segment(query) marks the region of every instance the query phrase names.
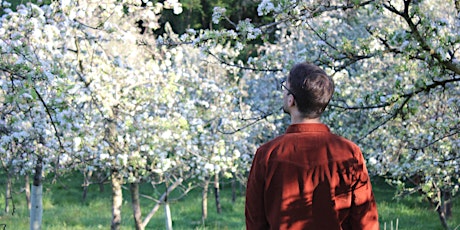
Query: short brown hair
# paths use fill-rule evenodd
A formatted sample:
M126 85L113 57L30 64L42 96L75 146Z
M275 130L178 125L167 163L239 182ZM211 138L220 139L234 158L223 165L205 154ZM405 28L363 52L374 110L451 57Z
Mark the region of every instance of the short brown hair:
M323 113L331 98L334 92L334 83L331 77L326 74L321 68L311 63L303 62L304 63L299 63L292 67L289 74L290 91L291 89L295 95L295 99L299 110L307 118L318 118Z

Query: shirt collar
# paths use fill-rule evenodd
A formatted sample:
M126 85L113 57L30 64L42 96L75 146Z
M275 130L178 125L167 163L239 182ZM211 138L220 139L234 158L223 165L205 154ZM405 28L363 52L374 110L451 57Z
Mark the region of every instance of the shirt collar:
M325 124L319 123L300 123L296 124L292 124L287 128L286 133L290 133L307 132L330 132L330 130Z

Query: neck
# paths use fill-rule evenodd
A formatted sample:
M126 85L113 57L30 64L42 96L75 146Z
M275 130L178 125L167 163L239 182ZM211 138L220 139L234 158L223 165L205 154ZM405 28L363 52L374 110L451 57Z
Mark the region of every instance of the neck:
M317 118L306 118L302 116L298 113L295 113L291 114L291 124L311 123L322 123L319 117Z

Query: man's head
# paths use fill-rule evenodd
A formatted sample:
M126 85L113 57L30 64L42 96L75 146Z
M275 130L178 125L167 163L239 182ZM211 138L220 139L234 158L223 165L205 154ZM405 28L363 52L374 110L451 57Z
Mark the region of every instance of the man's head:
M304 63L299 63L292 67L287 78L286 91L288 92L284 95L288 97L292 96L292 99L286 98L285 99L284 111L288 112L288 106L289 102L294 103L300 113L306 118L319 118L322 113L328 104L334 92L334 84L332 79L319 67L310 63L302 62Z

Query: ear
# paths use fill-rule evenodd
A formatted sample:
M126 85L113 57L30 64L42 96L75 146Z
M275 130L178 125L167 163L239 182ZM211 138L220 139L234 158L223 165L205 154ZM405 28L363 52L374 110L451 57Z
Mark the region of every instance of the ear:
M288 96L287 103L288 101L288 106L291 107L296 105L295 99L293 95L291 94L289 94Z

